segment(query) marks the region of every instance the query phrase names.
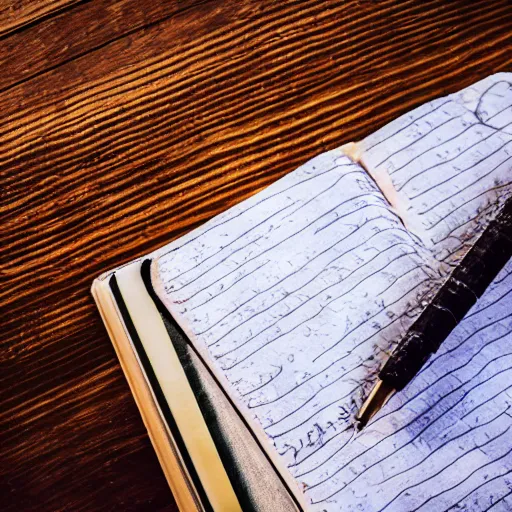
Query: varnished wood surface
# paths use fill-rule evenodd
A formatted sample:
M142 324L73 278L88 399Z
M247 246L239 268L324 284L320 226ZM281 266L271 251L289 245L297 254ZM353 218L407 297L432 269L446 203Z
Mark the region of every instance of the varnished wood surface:
M26 26L37 22L43 19L54 15L79 2L81 0L19 0L15 1L5 0L0 1L0 36L6 35Z
M175 510L171 496L89 292L91 281L101 272L154 249L277 179L314 155L363 136L424 101L465 87L482 77L512 68L512 7L508 0L357 1L313 2L186 1L84 0L6 1L0 2L0 61L1 271L2 340L0 429L2 456L2 510L144 510Z

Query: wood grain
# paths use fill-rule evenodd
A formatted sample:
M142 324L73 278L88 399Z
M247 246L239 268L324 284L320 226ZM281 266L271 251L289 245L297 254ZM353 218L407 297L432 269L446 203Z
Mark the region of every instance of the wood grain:
M17 20L16 30L0 40L0 61L10 69L0 82L0 164L3 191L0 204L2 249L0 301L3 311L1 369L2 484L9 510L174 510L173 502L88 290L97 274L160 246L284 175L315 154L362 137L425 100L461 89L491 73L510 69L512 9L508 0L464 2L439 0L298 2L200 1L161 3L101 0L70 5L63 11L50 2L42 4L45 14Z
M23 31L19 31L9 36L0 47L0 66L4 72L0 75L0 92L4 92L23 81L28 80L86 54L111 44L117 40L142 30L146 30L155 24L176 16L200 5L204 15L209 0L192 0L177 2L135 2L131 0L97 0L91 3L82 3L73 8L41 21ZM48 47L56 50L48 52Z
M19 0L17 1L3 0L0 3L0 37L10 34L27 26L48 18L80 2L85 2L89 0Z

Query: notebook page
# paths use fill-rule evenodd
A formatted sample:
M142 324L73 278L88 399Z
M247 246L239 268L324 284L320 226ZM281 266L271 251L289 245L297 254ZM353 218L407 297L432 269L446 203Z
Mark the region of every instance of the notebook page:
M378 182L389 179L396 195L397 208L405 222L433 252L435 257L451 265L456 264L500 208L504 201L512 192L512 73L500 73L491 76L455 94L432 101L397 119L360 142L361 161Z
M446 512L450 510L459 512L512 511L512 261L510 261L486 292L409 386L392 398L365 429L351 440L349 434L341 434L345 441L339 446L332 443L323 452L310 457L308 466L300 477L309 487L308 494L314 503L312 511L331 510L377 512ZM299 469L306 464L298 462Z
M336 150L319 156L260 193L167 247L156 261L156 289L171 313L222 381L253 427L263 433L268 449L279 455L280 465L294 474L300 472L293 464L316 451L319 445L337 437L341 430L353 428L355 414L394 342L402 336L422 308L422 299L437 283L439 269L429 252L407 231L365 170Z

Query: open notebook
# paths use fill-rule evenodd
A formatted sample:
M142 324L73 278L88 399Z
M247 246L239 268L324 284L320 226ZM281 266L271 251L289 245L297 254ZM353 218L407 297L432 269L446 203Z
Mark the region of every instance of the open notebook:
M173 492L182 510L306 510L317 511L508 510L512 505L512 331L512 262L496 262L503 270L412 383L394 396L362 432L357 432L355 416L391 352L438 294L496 218L512 216L512 73L501 73L489 77L460 92L427 103L362 140L322 154L254 196L143 259L100 276L92 288Z

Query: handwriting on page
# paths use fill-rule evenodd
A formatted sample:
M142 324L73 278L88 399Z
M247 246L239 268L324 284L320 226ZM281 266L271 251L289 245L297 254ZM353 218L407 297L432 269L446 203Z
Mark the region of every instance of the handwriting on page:
M431 284L430 255L405 229L365 171L336 151L320 156L248 201L183 239L158 261L169 309L187 329L193 341L205 350L229 382L237 397L260 425L293 473L300 473L305 466L295 467L298 461L312 456L327 442L338 443L342 431L353 428L353 417L362 398L362 387L371 384L391 345L410 325L415 307Z
M367 428L350 443L326 447L325 453L314 457L300 478L308 485L308 493L315 505L313 510L334 510L376 512L457 511L461 512L484 511L502 512L512 509L512 260L480 300L444 343L439 351L405 390L394 396ZM345 433L345 443L350 438Z
M461 257L460 249L482 231L512 191L512 73L502 73L492 76L456 94L435 100L396 120L370 136L362 143L363 151L362 161L372 173L387 171L395 188L404 198L407 204L407 215L412 218L411 224L419 226L419 234L436 255L450 264L456 263Z

